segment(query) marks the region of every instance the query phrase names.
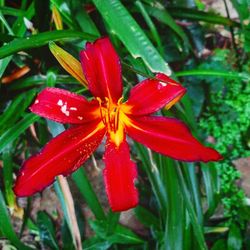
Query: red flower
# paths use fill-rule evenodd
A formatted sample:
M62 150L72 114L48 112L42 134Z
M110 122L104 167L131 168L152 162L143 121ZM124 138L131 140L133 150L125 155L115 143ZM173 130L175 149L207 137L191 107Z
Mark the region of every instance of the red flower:
M58 122L72 124L73 126L49 142L39 154L28 159L21 169L14 188L16 195L21 196L28 196L40 191L53 182L57 175L67 175L79 168L98 146L106 134L106 150L104 156L105 167L104 172L104 177L107 195L113 211L122 211L134 207L138 204L138 192L134 185L137 174L136 165L130 158L129 148L126 139L126 134L155 151L178 160L189 161L218 161L221 157L214 149L205 147L194 138L187 127L177 119L151 115L165 106L169 108L183 96L186 90L178 83L161 73L156 75L157 80L153 79L144 80L133 88L127 101L123 103L122 90L121 65L117 54L108 38L102 38L93 43L87 43L86 48L80 54L82 69L87 81L88 87L94 97L93 101L88 101L82 96L57 88L45 88L39 95L30 109L33 113ZM68 65L68 71L84 82L84 77L81 72L70 72L74 69Z

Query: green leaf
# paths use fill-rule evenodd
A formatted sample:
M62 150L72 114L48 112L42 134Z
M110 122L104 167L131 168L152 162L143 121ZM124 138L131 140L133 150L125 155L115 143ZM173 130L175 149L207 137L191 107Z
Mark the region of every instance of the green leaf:
M34 76L28 77L24 79L18 80L14 82L9 86L8 85L9 90L17 90L24 89L30 87L37 87L44 84L44 83L47 79L47 77L43 75L36 75ZM79 82L74 78L70 76L66 75L57 75L56 84L79 84Z
M187 209L188 213L190 217L191 223L193 227L194 233L196 237L196 239L199 245L200 249L205 250L207 249L204 238L202 225L199 224L193 205L191 201L189 191L185 182L182 171L179 165L177 166L176 166L179 179L178 178L184 200L185 205Z
M166 9L161 4L157 4L159 5L153 7L149 6L147 6L145 7L149 14L155 18L159 21L170 27L183 41L185 43L189 44L189 40L187 36L180 26L177 25L175 21Z
M31 19L34 16L35 12L34 7L34 3L32 2L29 7L24 13L24 14L19 16L17 20L13 23L11 34L21 37L25 34L26 29L25 25L23 21L24 15L27 19ZM12 59L12 56L9 56L2 59L0 59L0 76L1 78L8 65ZM1 47L0 49L1 51Z
M206 191L207 201L208 209L207 209L205 217L208 218L212 215L216 208L218 203L219 189L219 178L216 167L215 166L213 163L208 163L206 164L201 164L201 169L204 181L204 183Z
M232 224L229 232L227 244L228 250L241 250L242 248L242 239L240 227L235 224Z
M10 209L14 209L15 201L15 196L13 190L12 191L13 185L13 161L11 151L11 144L10 147L5 150L4 151L2 156L3 164L3 175L5 191L5 195L8 205Z
M94 236L95 237L89 238L88 239L84 241L83 246L84 246L84 250L103 250L110 249L110 247L112 244L105 239L102 239L98 237Z
M156 43L158 48L161 53L161 55L163 55L164 51L162 44L161 39L158 32L156 27L150 17L147 10L144 5L143 5L141 1L137 0L135 3L135 4L138 8L142 15L149 28L152 35L152 37Z
M24 112L31 103L36 93L36 91L32 90L31 91L27 91L24 93L16 97L9 105L4 111L2 115L0 117L0 133L1 133L5 130L3 129L9 128L18 121L18 120L24 113Z
M183 199L178 181L178 178L175 165L173 160L162 156L162 166L164 173L161 177L165 180L165 184L167 195L167 215L165 224L164 241L163 239L164 245L164 249L170 250L175 249L183 249L183 228L185 228L184 222L185 211L183 201ZM156 164L160 167L161 164Z
M77 186L84 198L96 218L102 220L106 218L105 214L94 191L91 184L88 179L84 169L83 168L79 168L77 171L72 174L72 177Z
M144 241L129 229L119 224L118 224L116 228L113 233L108 237L108 241L113 243L114 244L118 243L121 244L140 244L144 243Z
M161 212L166 210L167 198L164 186L162 181L160 177L158 169L155 168L155 166L152 166L148 152L146 148L138 143L135 142L135 147L142 163L142 165L147 174L157 201Z
M109 228L107 221L97 220L95 221L89 221L91 228L94 230L98 237L105 239L109 242L113 244L118 244L116 243L123 244L140 244L145 242L129 229L119 224L117 224L117 225L112 232L109 232L108 228Z
M58 30L56 31L52 31L44 32L39 34L28 36L30 37L16 39L5 45L0 48L0 58L4 58L5 57L13 54L19 51L34 48L43 46L47 44L51 41L57 41L73 39L77 38L81 38L85 40L94 40L96 37L92 35L82 32L75 31L69 30Z
M44 243L46 245L52 249L59 249L59 248L56 242L55 229L53 224L50 218L45 212L39 211L37 215L37 225L39 229L40 238Z
M184 71L176 72L176 76L180 77L185 76L215 76L227 78L232 79L236 78L237 79L242 79L248 81L250 80L250 74L249 74L245 72L224 71L208 70L196 69L192 69L194 70L188 70Z
M26 11L24 11L20 9L8 7L4 6L5 7L0 7L0 11L1 11L3 15L19 16L23 16L25 12Z
M228 18L223 17L217 14L212 13L208 12L200 11L192 8L174 7L169 7L168 10L174 18L178 18L196 21L202 21L210 23L219 24L230 26L239 26L239 23L236 22Z
M23 244L19 239L13 229L6 206L1 190L0 191L0 226L2 234L15 246L18 248L16 249L25 250L29 250L32 249L28 247Z
M77 26L74 21L74 17L71 12L71 10L68 2L63 0L51 0L50 2L54 5L55 5L59 12L62 16L63 22L65 22L71 30L72 29L77 29Z
M39 119L40 119L40 117L31 113L27 114L25 114L22 119L13 126L4 132L0 137L0 152L2 152L5 147L10 143L16 139L33 123Z
M76 16L75 16L78 23L83 32L87 32L87 33L95 35L97 37L101 36L100 35L100 33L98 29L93 21L90 17L88 13L83 9L79 9L76 14Z
M221 240L217 240L211 249L212 250L223 250L221 249L226 250L227 250L226 241L223 239L219 239Z
M141 28L133 18L126 8L123 6L119 0L93 0L94 3L104 19L107 23L112 31L112 33L116 34L131 54L135 58L141 57L144 62L151 71L156 72L162 72L170 76L171 71L168 65L160 55L151 42L147 37Z
M135 213L136 216L139 221L144 225L148 227L154 227L156 229L160 229L160 223L159 218L158 218L152 213L147 209L139 205L134 209Z
M199 189L199 185L196 172L196 167L194 164L190 163L183 163L184 168L185 176L187 180L187 183L190 194L192 196L192 200L194 205L197 216L197 218L199 222L199 224L203 224L203 211L201 205L201 194Z

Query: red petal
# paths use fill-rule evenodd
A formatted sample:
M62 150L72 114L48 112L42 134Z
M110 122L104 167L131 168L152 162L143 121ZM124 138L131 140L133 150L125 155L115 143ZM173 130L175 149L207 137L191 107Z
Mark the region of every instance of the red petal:
M57 122L65 123L78 124L84 123L98 118L100 115L98 104L96 101L88 102L84 97L59 88L46 88L41 92L39 94L35 102L30 108L32 112L40 116L53 120Z
M130 95L128 100L125 104L123 109L125 113L129 114L138 115L143 115L152 113L160 109L166 105L168 109L174 104L185 94L186 90L185 88L175 81L167 76L160 73L156 75L156 79L157 78L163 81L163 82L153 79L147 79L138 84L131 90Z
M128 119L126 123L126 130L129 136L130 136L135 140L145 145L155 151L163 154L170 157L178 160L189 161L204 161L204 162L220 160L222 157L218 152L211 148L204 146L193 137L186 125L178 120L173 118L159 117L154 117L147 116L143 117L137 117L132 119Z
M115 147L117 146L108 139L106 146L106 151L104 157L104 161L106 166L104 170L104 179L109 202L111 207L113 211L124 211L134 207L138 204L138 194L137 190L134 185L134 182L137 176L137 172L135 163L130 159L129 147L126 141L122 142L119 147Z
M87 43L85 50L81 51L80 58L84 74L88 82L89 89L95 97L99 97L104 100L106 97L113 100L116 103L122 95L122 88L121 67L119 58L110 41L108 38L102 38L97 40L93 43Z
M85 126L78 126L72 127L50 141L39 154L28 159L21 168L20 172L15 184L14 191L17 196L29 196L41 190L52 183L57 175L67 175L74 171L83 164L83 163L92 153L100 143L105 133L102 123L94 122L83 125Z

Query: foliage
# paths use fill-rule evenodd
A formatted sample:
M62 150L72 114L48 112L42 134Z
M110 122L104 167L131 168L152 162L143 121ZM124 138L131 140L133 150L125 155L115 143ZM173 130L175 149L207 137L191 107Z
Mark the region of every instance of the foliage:
M223 153L226 159L223 163L215 163L221 177L221 184L222 200L225 210L225 216L231 217L232 221L242 224L246 218L240 214L241 209L245 207L245 200L246 198L243 191L237 186L236 182L241 176L240 172L232 165L232 160L242 157L247 157L250 153L247 139L247 135L250 124L248 117L250 116L250 108L248 98L250 91L249 84L236 80L226 79L218 85L218 81L214 81L206 79L206 83L210 85L211 92L212 94L210 99L211 105L204 114L204 118L200 119L200 124L207 134L213 135L216 142L216 148ZM208 62L203 63L199 66L209 68L219 61L224 62L221 66L228 70L232 70L234 62L230 56L230 50L218 50L213 57L208 59ZM244 65L246 70L249 65Z
M235 182L242 177L232 164L232 160L249 156L249 119L250 115L249 96L249 11L247 11L247 0L231 0L239 18L232 21L230 14L223 17L214 10L210 10L199 0L151 1L147 0L127 1L111 0L79 0L73 1L52 0L8 1L0 0L0 80L0 246L6 247L13 246L19 249L77 249L79 237L84 249L244 249L250 248L250 240L247 234L247 226L250 214L248 200L243 191ZM30 156L37 152L53 137L65 129L65 126L42 119L30 113L28 108L39 91L47 86L55 86L88 96L88 91L62 69L49 50L48 45L53 40L76 58L87 41L92 41L103 35L109 36L122 60L125 90L125 95L134 84L157 71L169 72L187 87L188 93L179 104L175 105L170 111L162 110L162 115L178 117L191 127L193 134L222 153L225 161L214 164L185 163L175 161L153 152L138 144L132 145L133 158L137 163L140 175L137 185L140 191L140 205L128 213L136 223L136 228L130 223L123 225L125 213L120 214L109 211L103 198L93 181L97 178L98 174L93 178L92 173L99 172L93 168L89 171L88 165L101 167L100 155L98 151L93 158L69 178L70 194L74 199L74 213L69 213L69 201L59 178L49 192L57 205L44 206L40 211L34 209L37 202L45 197L46 191L29 198L17 199L12 190L13 182L22 162ZM75 226L74 215L77 221Z

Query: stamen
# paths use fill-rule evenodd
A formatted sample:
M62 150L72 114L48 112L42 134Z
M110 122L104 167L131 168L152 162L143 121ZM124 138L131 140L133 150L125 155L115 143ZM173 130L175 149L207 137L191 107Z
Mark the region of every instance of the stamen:
M118 106L120 106L124 98L123 96L121 97L120 97L117 103Z
M99 104L100 112L103 123L106 125L108 130L114 132L115 132L118 130L119 126L119 120L120 106L122 102L123 98L122 96L118 101L117 104L114 104L109 98L105 97L105 100L100 100L102 99L98 97L96 98Z
M97 100L99 104L100 112L103 123L106 125L106 123L105 114L104 116L102 110L103 112L102 101L99 97L96 97Z

